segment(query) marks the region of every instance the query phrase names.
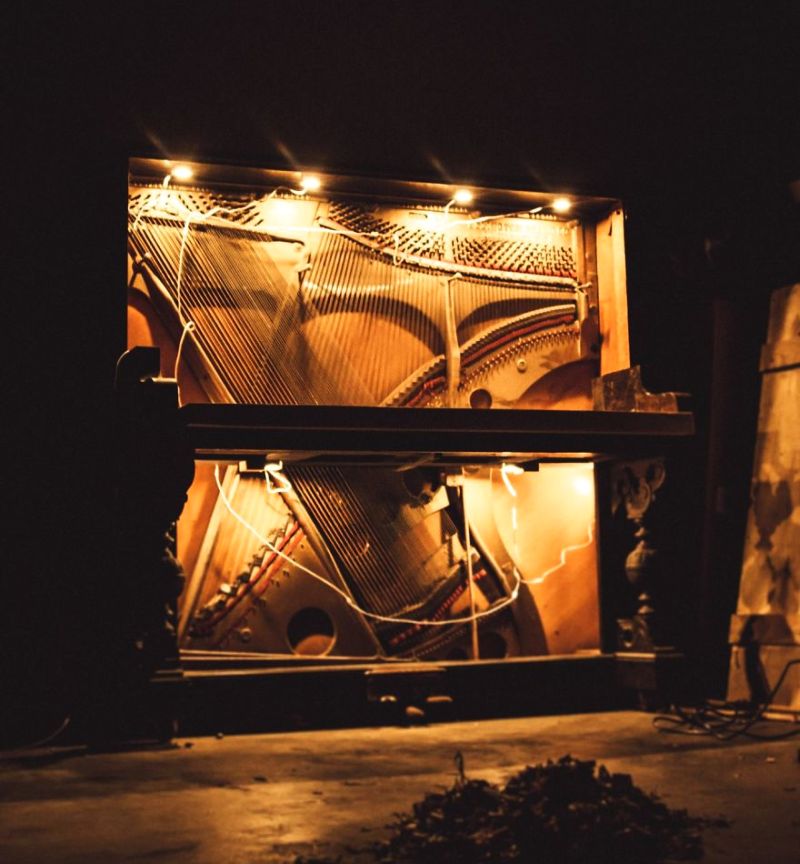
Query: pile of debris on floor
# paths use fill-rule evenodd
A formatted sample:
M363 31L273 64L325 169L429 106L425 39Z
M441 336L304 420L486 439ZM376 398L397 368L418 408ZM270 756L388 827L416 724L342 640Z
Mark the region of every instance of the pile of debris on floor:
M630 775L612 773L590 761L580 761L569 756L522 770L501 787L479 780L466 779L460 754L456 756L460 774L451 790L429 794L395 825L390 838L372 848L373 859L381 864L463 864L467 862L486 864L574 864L652 864L665 860L688 860L702 857L701 829L711 821L690 817L685 810L671 810L656 797L635 786Z

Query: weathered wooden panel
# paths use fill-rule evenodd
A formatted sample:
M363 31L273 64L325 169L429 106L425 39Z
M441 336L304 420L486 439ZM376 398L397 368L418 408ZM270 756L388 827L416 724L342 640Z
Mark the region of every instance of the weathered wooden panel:
M797 646L800 613L800 283L774 292L771 304L769 329L761 360L762 385L750 507L746 531L737 615L732 618L730 640L734 644L729 681L729 697L742 698L748 695L747 682L743 669L743 646L754 643L759 645L758 654L764 675L773 687L787 661L800 658L800 650ZM800 710L800 675L793 666L775 699L775 704Z
M750 511L747 524L739 601L737 608L739 614L778 614L791 615L800 613L800 365L763 369L760 407ZM774 292L772 303L767 347L800 341L800 284Z
M624 247L624 216L621 210L616 210L605 219L597 223L596 238L598 269L600 333L602 345L601 358L601 375L628 368L630 364L630 357Z

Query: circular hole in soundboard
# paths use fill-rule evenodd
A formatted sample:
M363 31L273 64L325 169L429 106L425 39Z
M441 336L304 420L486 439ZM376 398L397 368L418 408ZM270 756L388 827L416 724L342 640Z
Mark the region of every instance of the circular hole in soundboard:
M486 409L491 408L493 400L490 392L482 387L471 392L469 397L470 407L477 409Z
M500 633L493 631L488 631L479 635L479 651L481 659L500 659L508 656L508 647L505 639Z
M333 647L335 640L335 628L331 617L323 610L316 607L306 607L294 613L289 622L287 628L287 639L292 651L297 655L306 656L321 656L327 654Z

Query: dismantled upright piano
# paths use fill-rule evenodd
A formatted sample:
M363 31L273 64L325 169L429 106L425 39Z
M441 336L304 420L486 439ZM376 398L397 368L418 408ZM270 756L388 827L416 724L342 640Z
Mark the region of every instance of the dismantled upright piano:
M318 722L379 722L397 711L454 712L458 716L614 705L623 691L656 691L681 660L654 605L659 568L646 523L649 504L665 478L664 461L693 433L692 419L673 394L648 394L629 362L623 210L613 199L158 160L132 159L128 170L128 347L117 372L122 464L117 473L121 592L130 596L125 627L135 666L153 687L183 688L185 723L265 729L310 712Z

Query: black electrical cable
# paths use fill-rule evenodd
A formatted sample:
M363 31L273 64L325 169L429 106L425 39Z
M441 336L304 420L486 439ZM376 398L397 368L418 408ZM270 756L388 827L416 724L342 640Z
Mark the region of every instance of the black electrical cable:
M666 733L690 735L707 735L722 741L729 741L740 736L763 741L772 741L790 738L800 734L800 727L785 732L773 734L762 734L751 730L755 725L762 721L764 715L781 687L790 667L800 664L800 659L794 659L786 663L776 683L762 703L756 703L742 701L715 703L708 701L699 706L688 708L673 705L673 713L656 715L651 722L658 731Z
M10 750L3 752L4 757L12 756L17 753L40 748L53 743L67 728L71 721L71 715L66 715L56 729L43 738L36 741L17 745Z

